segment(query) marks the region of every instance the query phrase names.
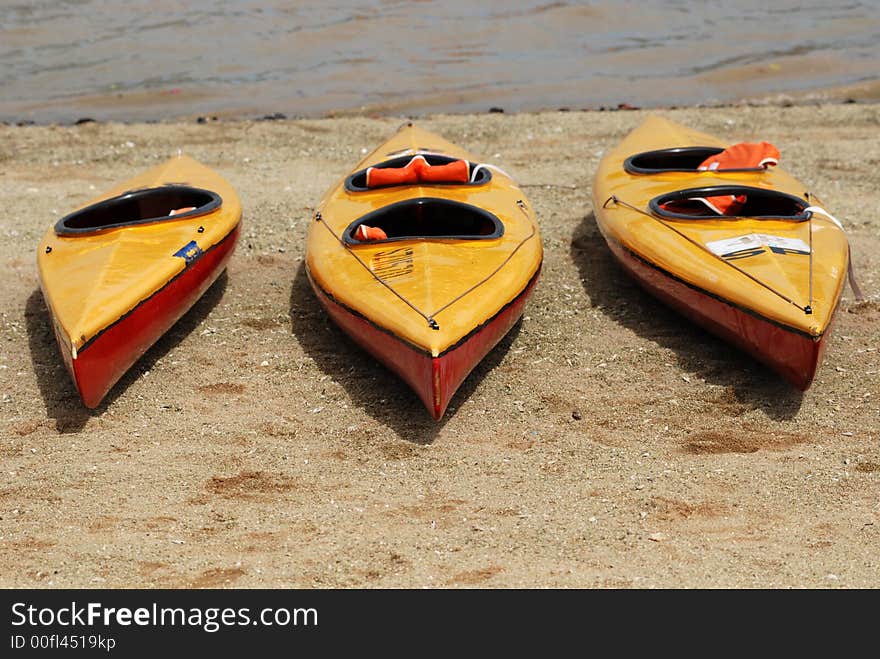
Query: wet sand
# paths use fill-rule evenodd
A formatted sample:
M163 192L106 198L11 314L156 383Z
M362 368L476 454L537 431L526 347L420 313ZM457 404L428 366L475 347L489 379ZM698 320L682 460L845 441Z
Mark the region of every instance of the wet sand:
M304 237L314 205L329 186L402 121L358 117L320 120L24 127L0 126L0 265L5 283L0 292L0 587L877 587L880 583L880 253L880 105L825 105L816 107L740 107L663 111L663 115L730 140L765 138L781 148L784 165L818 194L849 229L857 272L869 302L856 303L847 289L822 368L808 393L797 393L756 363L679 317L636 287L614 262L597 231L590 202L591 176L601 155L641 120L642 111L430 116L419 123L505 169L523 184L541 223L546 253L544 274L520 324L466 381L442 423L433 422L409 389L349 342L327 319L308 287L302 267ZM134 367L95 413L82 409L60 361L37 282L34 249L49 223L118 181L174 154L178 148L216 168L238 188L245 209L243 238L225 277Z

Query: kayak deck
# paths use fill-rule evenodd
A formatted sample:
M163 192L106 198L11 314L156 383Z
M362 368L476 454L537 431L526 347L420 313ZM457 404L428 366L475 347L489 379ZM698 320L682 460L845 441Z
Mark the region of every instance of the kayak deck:
M44 235L37 252L40 282L62 355L85 405L95 408L111 387L146 350L185 313L219 275L235 248L242 210L235 190L216 173L187 156L179 156L119 185L61 220Z
M778 167L696 172L697 158L723 150L725 145L716 139L657 117L650 117L602 160L595 176L593 198L597 224L615 256L642 285L672 307L766 363L803 390L810 385L823 349L823 338L830 325L844 285L848 264L848 241L838 222L828 215L804 185ZM706 210L704 202L731 197L741 204L730 217Z
M359 163L351 174L339 181L322 200L307 239L306 266L312 286L332 317L352 338L398 374L417 391L434 417L438 419L460 382L515 322L541 268L542 250L537 221L522 191L504 172L474 169L474 159L461 149L425 131L408 126ZM388 162L406 162L425 153L441 165L464 159L475 178L455 184L419 181L370 189L364 185L364 172ZM361 240L357 230L361 225L383 230L384 240Z

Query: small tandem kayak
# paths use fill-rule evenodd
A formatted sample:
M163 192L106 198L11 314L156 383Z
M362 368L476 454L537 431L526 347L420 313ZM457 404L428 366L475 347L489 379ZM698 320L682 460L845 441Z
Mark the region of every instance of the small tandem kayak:
M410 123L365 158L323 197L307 237L306 262L308 277L319 300L331 317L352 339L411 386L435 420L442 417L452 397L466 377L518 320L540 274L543 254L539 228L532 209L521 189L503 171L480 163L457 146Z
M652 115L603 158L594 177L593 200L597 224L614 256L645 289L679 312L763 362L803 391L809 387L819 365L849 269L849 245L843 228L806 186L775 165L779 153L769 144L729 147L719 140ZM753 160L745 165L735 163L737 157L750 150Z

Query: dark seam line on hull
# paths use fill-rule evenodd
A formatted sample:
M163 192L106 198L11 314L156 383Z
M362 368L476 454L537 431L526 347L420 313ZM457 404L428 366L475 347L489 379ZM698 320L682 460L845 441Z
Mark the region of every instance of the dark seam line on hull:
M434 318L447 309L448 309L484 284L501 271L502 268L506 266L526 243L534 238L538 233L537 225L532 225L532 233L518 244L502 263L491 273L482 280L474 285L458 296L432 313L430 317ZM542 249L542 260L538 270L539 270L543 263L543 247Z
M475 328L456 343L446 349L438 355L438 358L443 356L455 350L469 340L486 326L492 322L520 299L530 288L540 275L542 268L542 263L530 279L526 285L517 295L490 318Z
M380 331L395 339L415 352L431 359L435 358L432 353L417 346L402 337L379 325L361 313L341 302L317 283L311 275L309 268L306 266L307 275L315 287L329 300L350 314L363 320ZM541 265L535 273L517 295L490 318L472 330L453 345L447 348L436 357L439 358L454 350L467 341L475 334L501 314L524 294L538 277L541 271Z
M315 220L320 222L349 255L353 257L373 278L415 312L425 319L433 329L439 329L433 316L440 313L484 284L497 274L513 257L523 245L538 234L537 223L532 223L532 233L521 241L515 248L495 270L482 280L456 298L439 309L431 315L425 313L397 291L394 287L382 278L364 262L354 249L352 245L344 241L328 223L323 217L322 212L318 211L315 216ZM399 204L428 198L420 196L394 203ZM367 214L374 214L394 204L387 204ZM517 200L517 204L525 213L525 206L522 200ZM497 215L486 212L497 220ZM363 215L356 223L363 220ZM502 234L504 226L501 222Z
M199 259L190 263L185 265L184 269L178 273L150 295L142 300L134 307L107 326L103 328L77 350L77 354L80 354L89 347L106 332L121 322L134 313L144 304L160 293L166 288L189 271L197 264L208 254L223 245L235 232L242 225L240 220L225 237L203 252Z
M309 280L318 291L331 302L351 315L363 320L378 330L384 333L398 341L408 348L417 353L432 358L434 357L431 353L411 343L402 337L379 325L361 313L338 300L335 296L318 284L310 272L310 268L306 264L306 270Z
M620 248L638 261L657 271L668 278L686 286L691 289L706 296L721 302L737 310L789 332L817 342L823 338L825 332L815 336L801 330L796 329L762 315L750 309L744 307L711 292L694 285L682 279L640 256L615 239L605 236L607 241L614 241ZM833 317L837 304L835 309L829 317Z

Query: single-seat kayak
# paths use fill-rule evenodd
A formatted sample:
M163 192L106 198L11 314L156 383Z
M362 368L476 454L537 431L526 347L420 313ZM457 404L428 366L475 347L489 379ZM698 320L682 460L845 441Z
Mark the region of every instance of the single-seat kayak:
M474 367L498 343L519 318L540 274L543 254L539 228L529 201L511 178L497 168L480 163L458 147L433 134L409 124L367 156L353 170L330 189L320 203L306 240L306 271L316 295L330 316L354 341L409 384L435 419L441 418L455 392Z
M119 378L197 301L224 269L234 249L240 231L241 205L233 187L214 171L186 156L178 156L117 186L57 222L45 235L36 250L40 282L61 354L85 406L96 408Z
M727 167L715 163L700 171L701 165L723 159L727 145L715 138L652 115L602 159L593 182L593 203L598 226L616 259L648 291L684 315L763 362L801 390L807 390L815 376L849 268L849 245L843 228L806 186L775 165L775 153L759 164ZM775 149L765 143L746 147Z

